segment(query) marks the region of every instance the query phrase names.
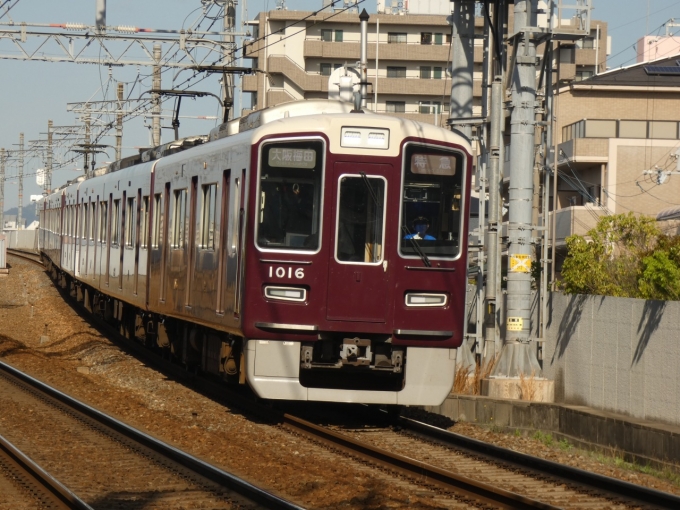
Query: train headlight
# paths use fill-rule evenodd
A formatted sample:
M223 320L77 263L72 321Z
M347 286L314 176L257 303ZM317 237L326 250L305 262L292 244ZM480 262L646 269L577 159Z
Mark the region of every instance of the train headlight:
M265 296L270 299L289 301L302 302L306 301L306 296L307 292L305 288L294 287L266 286L264 290Z
M448 297L446 294L438 293L407 293L405 299L405 303L407 307L445 307L448 301Z

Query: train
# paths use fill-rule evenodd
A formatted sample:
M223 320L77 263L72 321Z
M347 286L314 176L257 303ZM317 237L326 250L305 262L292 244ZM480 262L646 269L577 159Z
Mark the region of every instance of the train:
M214 128L209 135L183 138L109 164L52 191L39 201L39 249L49 274L87 310L119 328L122 335L168 354L188 367L236 385L247 384L261 399L377 404L390 406L439 405L453 389L456 350L463 341L472 150L469 140L459 133L416 121L356 109L348 102L308 99L257 111Z

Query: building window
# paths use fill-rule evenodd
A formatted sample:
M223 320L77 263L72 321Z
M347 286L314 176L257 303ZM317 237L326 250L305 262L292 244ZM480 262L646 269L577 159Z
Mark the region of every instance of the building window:
M406 44L406 33L388 33L388 44Z
M431 78L431 74L432 68L429 66L421 66L420 69L420 78L423 79L429 79Z
M419 113L424 114L437 114L441 113L441 103L437 101L433 102L429 101L420 101L419 104Z
M442 45L443 41L443 34L441 33L435 33L434 36L434 44L437 45Z
M391 113L404 113L405 111L405 102L401 101L386 101L386 112Z
M452 42L452 36L449 32L449 34L446 34L446 44L451 44Z
M580 70L582 71L577 71L575 74L575 81L582 81L591 78L593 75L593 71Z
M321 40L325 42L343 42L343 30L321 29Z
M426 32L425 33L421 33L421 44L428 45L432 45L433 41L432 33Z
M442 67L434 67L434 71L433 78L436 79L441 79L442 77Z
M405 78L406 76L406 67L394 67L388 66L387 69L387 77L390 78Z
M320 66L320 74L323 76L330 76L332 71L332 64L328 63L321 63Z

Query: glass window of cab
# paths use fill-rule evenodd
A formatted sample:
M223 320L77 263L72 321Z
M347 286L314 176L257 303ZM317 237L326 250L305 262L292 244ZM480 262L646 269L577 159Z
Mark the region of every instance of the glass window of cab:
M434 258L456 258L460 253L462 218L462 178L465 171L462 154L453 151L425 146L410 145L405 149L400 226L400 255L410 257L421 257L421 253Z
M324 149L323 143L317 140L268 143L261 148L258 195L257 226L257 245L262 249L281 250L315 251L319 249L320 217L322 192Z

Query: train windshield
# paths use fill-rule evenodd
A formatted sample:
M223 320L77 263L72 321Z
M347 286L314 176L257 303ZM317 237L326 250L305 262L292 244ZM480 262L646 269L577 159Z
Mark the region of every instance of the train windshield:
M317 251L319 244L319 238L323 167L323 144L320 140L294 142L272 143L263 146L261 155L259 197L259 214L257 232L257 242L259 247L272 249Z
M400 253L405 256L445 258L455 258L460 250L462 179L464 170L462 156L458 153L416 145L409 145L405 150L400 231Z

